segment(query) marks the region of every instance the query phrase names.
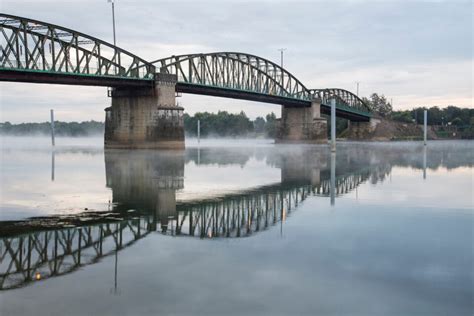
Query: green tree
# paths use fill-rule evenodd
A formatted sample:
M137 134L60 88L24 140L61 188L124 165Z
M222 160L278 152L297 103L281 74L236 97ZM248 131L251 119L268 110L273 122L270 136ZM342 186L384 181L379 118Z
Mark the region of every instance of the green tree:
M276 116L272 111L271 113L266 115L266 123L265 128L266 136L270 138L272 138L276 137L277 133L277 120Z
M412 115L411 111L393 111L391 117L394 121L397 121L405 123L412 123L413 121Z
M389 117L392 112L392 105L389 103L384 95L380 95L380 97L377 93L373 93L368 100L365 96L362 100L371 108L371 110L374 112L385 118L385 117Z
M453 124L451 125L459 126L463 125L463 122L461 118L459 117L454 118L451 122Z
M259 134L264 133L265 131L265 126L266 122L264 118L262 117L257 117L254 121L253 123L254 131Z

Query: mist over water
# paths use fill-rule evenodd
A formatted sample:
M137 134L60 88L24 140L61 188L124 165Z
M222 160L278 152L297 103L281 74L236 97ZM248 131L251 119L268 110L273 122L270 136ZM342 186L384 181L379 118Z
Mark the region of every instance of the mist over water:
M327 145L275 145L272 140L212 139L187 139L185 151L121 150L103 150L103 137L69 138L58 137L53 151L49 137L1 137L0 265L0 315L44 314L81 315L85 314L118 315L173 314L246 315L473 315L474 256L473 179L474 141L433 141L425 148L421 142L361 143L338 143L337 153L332 156Z

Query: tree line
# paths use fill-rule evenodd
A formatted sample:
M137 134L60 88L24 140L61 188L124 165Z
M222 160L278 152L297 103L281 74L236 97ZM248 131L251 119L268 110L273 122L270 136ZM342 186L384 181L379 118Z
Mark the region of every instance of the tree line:
M377 93L373 93L369 98L361 98L371 109L376 114L384 118L405 123L412 123L423 124L424 116L424 110L427 110L428 120L427 125L437 125L439 126L452 125L460 127L469 127L474 125L474 109L456 107L451 105L444 108L440 108L436 106L428 108L419 106L409 110L404 110L394 111L391 104L384 95L378 95Z
M96 121L74 122L67 122L55 121L55 135L60 136L68 136L72 137L85 136L90 136L104 133L104 123ZM34 123L28 123L12 124L9 122L0 123L0 134L7 135L16 135L20 136L35 135L49 135L51 132L51 127L50 122Z
M197 136L197 122L200 121L200 136L205 137L261 137L276 138L278 124L276 115L272 112L264 117L258 117L252 121L243 111L237 114L220 111L216 113L200 112L191 115L184 113L184 120L185 132L189 137ZM416 107L411 110L394 111L390 103L385 96L374 93L368 98L363 98L363 100L377 116L405 123L412 123L423 124L423 112L426 108L428 112L428 125L445 126L449 125L466 129L474 133L474 109L449 106L445 108L433 107L428 108L422 107ZM59 136L87 136L104 133L104 123L96 121L76 122L65 122L55 121L55 133ZM0 123L0 134L9 135L15 135L50 134L50 122L11 124L10 122ZM341 118L336 118L336 130L338 134L344 131L348 125L348 121ZM330 130L330 123L328 119L328 134Z
M203 137L210 137L214 136L225 137L241 137L256 136L258 135L272 138L276 136L276 115L272 112L264 117L258 117L254 120L252 120L242 111L238 114L230 113L226 111L219 111L218 113L200 112L196 113L192 116L186 113L184 115L184 119L185 133L190 136L197 136L198 124L198 120L200 127L200 135Z
M184 114L185 133L190 136L197 136L197 121L200 120L200 131L202 137L251 137L255 136L270 137L275 137L276 133L276 116L273 112L265 117L258 117L254 120L249 119L243 111L238 114L229 113L226 111L219 111L218 113L200 112L192 116L188 114ZM104 133L105 126L103 122L94 121L76 122L67 122L55 121L55 135L72 137L91 136ZM0 123L0 134L5 135L27 136L30 135L48 135L52 132L50 122L13 124L9 122Z

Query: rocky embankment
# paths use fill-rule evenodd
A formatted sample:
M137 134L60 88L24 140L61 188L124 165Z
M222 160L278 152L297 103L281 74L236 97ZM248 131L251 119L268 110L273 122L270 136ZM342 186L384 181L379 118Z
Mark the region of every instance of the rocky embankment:
M373 118L370 123L350 123L348 129L342 133L341 137L350 140L382 141L401 140L419 140L423 139L423 126L412 123L405 123L379 118ZM435 131L428 125L428 133L427 135L428 139L437 139Z

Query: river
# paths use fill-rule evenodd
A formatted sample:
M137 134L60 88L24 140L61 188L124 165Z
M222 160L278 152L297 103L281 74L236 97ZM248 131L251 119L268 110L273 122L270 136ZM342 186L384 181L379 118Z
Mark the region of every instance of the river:
M1 142L0 267L0 315L7 315L322 315L472 315L474 291L473 141L431 141L426 148L419 142L363 143L338 143L337 154L331 154L327 146L275 145L269 140L188 140L186 151L104 151L101 138L59 138L53 151L46 137L2 137Z

